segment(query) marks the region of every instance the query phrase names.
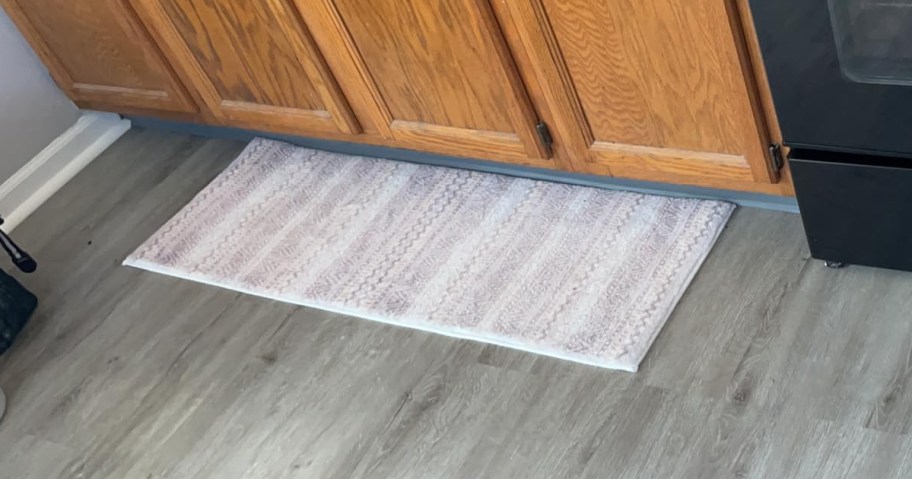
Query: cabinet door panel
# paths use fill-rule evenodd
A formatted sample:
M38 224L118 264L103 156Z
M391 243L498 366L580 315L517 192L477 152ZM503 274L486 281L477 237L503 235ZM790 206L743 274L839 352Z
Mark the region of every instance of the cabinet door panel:
M358 133L359 127L336 83L294 7L286 0L209 0L134 0L153 30L157 33L188 83L193 84L202 100L217 118L233 125L295 133L315 131Z
M370 95L361 97L361 102L371 102L372 118L379 133L408 147L457 155L547 165L549 152L536 133L537 119L490 5L483 0L295 0L324 50L340 53L327 60L350 82L349 89L370 91Z
M80 106L118 111L135 108L184 112L194 112L196 108L129 6L122 0L0 0L2 4L39 54L61 88Z
M742 139L738 133L737 98L727 92L738 79L717 52L723 33L707 23L727 22L720 2L692 2L719 5L723 16L711 15L698 5L676 7L680 0L637 0L585 1L593 5L589 11L573 11L571 3L560 0L545 0L546 9L583 107L596 140L625 144L733 154L741 154Z
M778 178L767 157L766 138L762 118L755 115L747 73L749 59L743 51L734 6L730 0L549 0L509 1L511 13L523 31L525 46L536 53L538 79L550 84L551 102L572 105L565 121L577 124L582 146L580 170L646 179L723 186L729 183L775 182Z

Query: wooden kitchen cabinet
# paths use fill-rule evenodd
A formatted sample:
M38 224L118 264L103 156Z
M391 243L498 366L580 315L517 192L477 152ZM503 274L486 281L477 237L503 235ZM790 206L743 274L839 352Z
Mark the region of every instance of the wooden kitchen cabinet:
M127 112L195 112L197 108L130 7L122 0L0 0L0 4L19 27L43 61L60 88L80 107Z
M756 78L763 78L755 43L748 41L742 27L749 17L744 0L69 0L0 0L48 65L58 82L80 106L155 116L199 110L191 119L255 130L346 141L600 175L778 194L791 193L770 153L771 134Z
M575 171L647 180L776 192L763 186L779 180L769 155L769 139L752 82L752 74L735 3L728 0L509 0L504 7L518 33L548 107L556 114L554 130L566 140Z
M370 118L371 126L379 135L407 148L447 154L551 167L549 146L537 128L539 121L520 78L500 27L487 0L295 0L341 82L345 82L350 97Z
M219 122L228 125L295 134L326 132L359 133L360 127L297 11L289 0L132 0L138 12L158 39L186 83Z

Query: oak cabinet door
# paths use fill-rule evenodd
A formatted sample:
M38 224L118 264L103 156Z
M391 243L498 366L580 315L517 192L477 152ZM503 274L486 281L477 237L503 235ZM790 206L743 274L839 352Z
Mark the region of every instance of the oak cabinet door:
M549 166L549 152L536 130L538 120L519 76L499 25L488 0L295 0L324 52L333 52L327 58L356 109L366 112L378 134L407 148L453 155Z
M77 105L82 107L122 112L135 109L180 112L193 112L197 109L128 4L123 0L0 0L2 5L42 59L57 83Z
M522 33L524 48L535 58L537 80L545 85L551 110L562 112L561 125L554 125L558 133L572 138L567 141L576 145L576 169L587 172L642 179L736 188L753 183L772 183L779 179L769 159L767 133L753 93L749 66L733 0L506 0L511 17Z
M360 128L296 9L288 0L131 0L156 36L186 82L193 87L200 100L217 120L229 125L289 133L328 132L358 133Z

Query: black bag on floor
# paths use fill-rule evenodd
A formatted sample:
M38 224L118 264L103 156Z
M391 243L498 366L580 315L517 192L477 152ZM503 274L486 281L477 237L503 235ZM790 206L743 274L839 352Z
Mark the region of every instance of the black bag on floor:
M14 339L22 329L37 306L37 298L12 277L0 269L0 355L12 345ZM13 261L20 270L29 273L35 271L37 265L34 260L7 237L4 233L0 230L0 246L8 252ZM0 224L4 223L0 217Z
M37 298L12 277L0 270L0 354L6 351L11 345L16 336L22 329L37 306Z

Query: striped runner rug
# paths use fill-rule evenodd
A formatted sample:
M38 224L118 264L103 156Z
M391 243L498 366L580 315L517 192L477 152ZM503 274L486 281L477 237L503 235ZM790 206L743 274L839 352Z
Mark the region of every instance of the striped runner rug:
M514 348L607 368L635 371L706 256L735 207L725 202L637 194L372 158L356 157L302 148L273 140L255 139L229 167L125 261L127 265L273 299L412 328Z

